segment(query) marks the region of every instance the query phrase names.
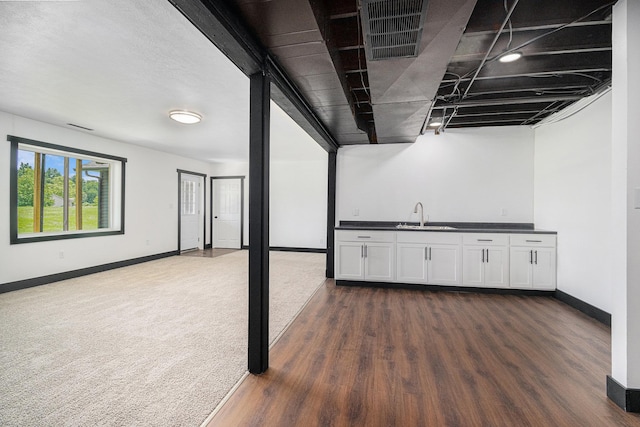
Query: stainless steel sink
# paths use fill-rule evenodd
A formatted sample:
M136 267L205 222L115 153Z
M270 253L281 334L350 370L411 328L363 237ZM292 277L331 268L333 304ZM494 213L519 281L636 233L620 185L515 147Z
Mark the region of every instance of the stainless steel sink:
M448 226L428 225L419 226L421 225L414 225L400 224L395 227L399 229L421 230L455 230L456 228Z

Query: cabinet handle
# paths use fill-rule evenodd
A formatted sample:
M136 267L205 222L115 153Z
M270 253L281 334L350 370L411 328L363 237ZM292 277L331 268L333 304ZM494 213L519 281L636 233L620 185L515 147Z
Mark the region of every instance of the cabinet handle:
M542 240L526 240L526 242L538 243L542 243Z
M477 239L478 242L491 242L494 240L492 239Z
M432 256L431 246L429 249L429 260L430 260L432 259L431 254Z
M489 263L489 249L486 249L486 262Z
M362 246L364 247L364 258L367 258L368 254L368 247L366 245Z
M482 263L486 262L485 261L485 254L484 256L485 252L485 249L482 249Z
M537 266L538 262L538 252L536 249L535 254L535 263Z
M361 258L364 258L364 246L361 246Z
M530 250L530 264L533 264L533 250Z
M428 261L429 259L428 252L429 248L427 247L425 247L424 250L424 257L425 261Z
M357 236L357 238L367 239L372 237L370 236Z

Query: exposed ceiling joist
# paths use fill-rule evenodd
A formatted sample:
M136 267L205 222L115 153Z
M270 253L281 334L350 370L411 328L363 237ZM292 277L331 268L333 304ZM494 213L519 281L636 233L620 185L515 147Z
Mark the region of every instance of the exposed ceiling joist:
M603 0L430 0L424 16L421 39L415 57L371 61L364 52L372 41L365 36L367 30L377 31L377 27L363 26L362 1L320 0L231 0L236 15L288 76L308 101L308 110L320 119L339 144L412 142L424 127L431 112L446 113L445 127L502 125L506 123L533 124L560 109L607 86L611 76L611 1ZM497 60L502 52L519 50L524 55L518 62L503 64ZM390 10L400 16L403 2L380 3L381 11ZM391 37L408 29L399 27L389 29ZM384 15L376 18L383 22L394 17Z

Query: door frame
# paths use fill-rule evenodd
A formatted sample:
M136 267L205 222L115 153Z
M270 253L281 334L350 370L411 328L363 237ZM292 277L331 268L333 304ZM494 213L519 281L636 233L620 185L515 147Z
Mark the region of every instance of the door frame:
M202 177L203 187L200 195L202 202L201 204L203 212L203 223L202 248L206 249L206 219L207 215L206 194L206 180L207 174L185 170L177 169L178 177L178 189L177 220L178 224L177 247L177 253L180 254L181 250L181 214L182 192L182 174L192 175Z
M214 217L213 213L214 193L213 195L214 187L214 180L231 179L240 179L241 186L240 187L240 206L240 248L245 250L244 239L244 195L245 191L244 186L245 176L211 176L210 179L211 184L210 187L210 213L211 211L210 220L210 239L212 249L214 240L213 235L213 221Z

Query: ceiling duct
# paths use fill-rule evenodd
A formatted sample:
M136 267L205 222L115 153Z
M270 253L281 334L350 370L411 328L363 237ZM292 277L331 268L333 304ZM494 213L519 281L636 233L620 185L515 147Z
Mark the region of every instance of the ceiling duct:
M395 58L416 57L419 51L419 43L424 25L428 0L362 0L361 14L367 60L371 61Z

